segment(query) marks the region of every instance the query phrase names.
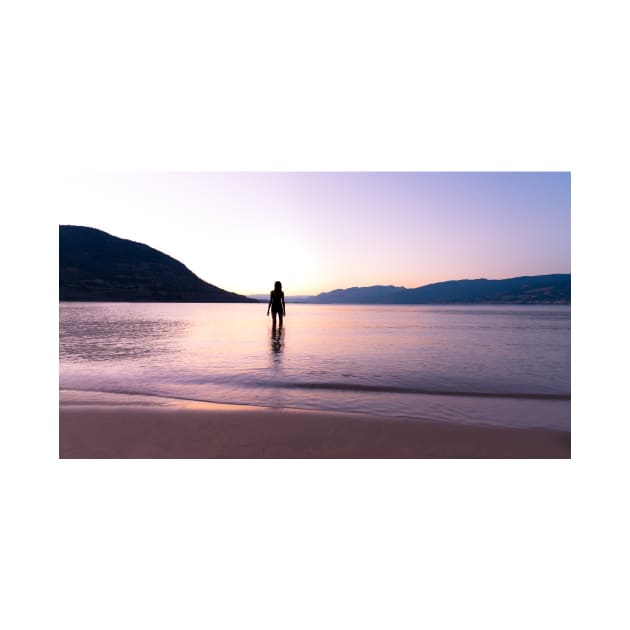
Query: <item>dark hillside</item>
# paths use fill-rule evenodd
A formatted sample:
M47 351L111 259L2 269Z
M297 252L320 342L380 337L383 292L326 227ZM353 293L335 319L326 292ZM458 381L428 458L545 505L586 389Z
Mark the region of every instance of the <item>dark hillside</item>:
M223 290L202 280L180 262L169 256L146 245L116 237L94 228L75 226L59 226L59 298L63 301L210 302L252 302L256 301L243 296Z

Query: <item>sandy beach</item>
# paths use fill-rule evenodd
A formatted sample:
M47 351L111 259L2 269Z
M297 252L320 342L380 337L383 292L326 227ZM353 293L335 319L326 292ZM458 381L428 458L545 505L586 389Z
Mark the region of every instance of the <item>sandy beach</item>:
M136 396L93 394L81 392L60 392L59 457L64 458L570 458L570 433L537 429L514 429L485 426L470 426L354 414L204 403Z

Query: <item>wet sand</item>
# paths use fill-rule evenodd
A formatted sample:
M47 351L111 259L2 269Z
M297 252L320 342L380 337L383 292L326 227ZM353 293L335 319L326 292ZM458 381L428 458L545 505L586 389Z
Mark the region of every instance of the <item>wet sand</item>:
M62 392L60 399L59 458L570 458L570 433L537 429L516 429L460 425L356 414L199 403L142 397Z

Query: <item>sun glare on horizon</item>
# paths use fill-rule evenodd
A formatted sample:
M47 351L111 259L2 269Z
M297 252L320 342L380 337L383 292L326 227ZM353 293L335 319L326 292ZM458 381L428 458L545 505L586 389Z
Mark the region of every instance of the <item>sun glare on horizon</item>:
M269 292L275 280L282 280L288 295L305 295L355 286L392 285L412 288L436 282L470 278L500 278L570 272L570 173L416 173L412 172L318 173L271 173L167 173L78 175L66 181L66 202L58 224L92 226L118 237L141 242L179 260L203 280L226 290L249 295Z

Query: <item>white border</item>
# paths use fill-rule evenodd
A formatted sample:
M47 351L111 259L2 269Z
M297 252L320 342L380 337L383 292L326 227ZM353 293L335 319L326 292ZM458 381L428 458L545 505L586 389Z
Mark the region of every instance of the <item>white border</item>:
M415 627L425 621L430 628L558 628L581 623L610 628L627 625L618 573L628 524L623 512L626 428L619 425L625 370L616 359L627 324L622 304L625 233L617 229L614 212L628 206L618 148L627 146L627 100L622 91L627 41L617 3L605 2L596 9L549 1L519 5L500 3L326 3L315 6L288 2L187 5L65 3L14 14L5 44L13 51L9 79L17 100L10 101L5 148L9 217L5 232L6 282L10 402L5 438L7 551L3 563L10 581L3 614L23 627L215 627L226 628ZM574 285L573 460L550 462L368 462L73 462L56 460L56 437L56 270L55 173L76 170L568 170L572 172Z

